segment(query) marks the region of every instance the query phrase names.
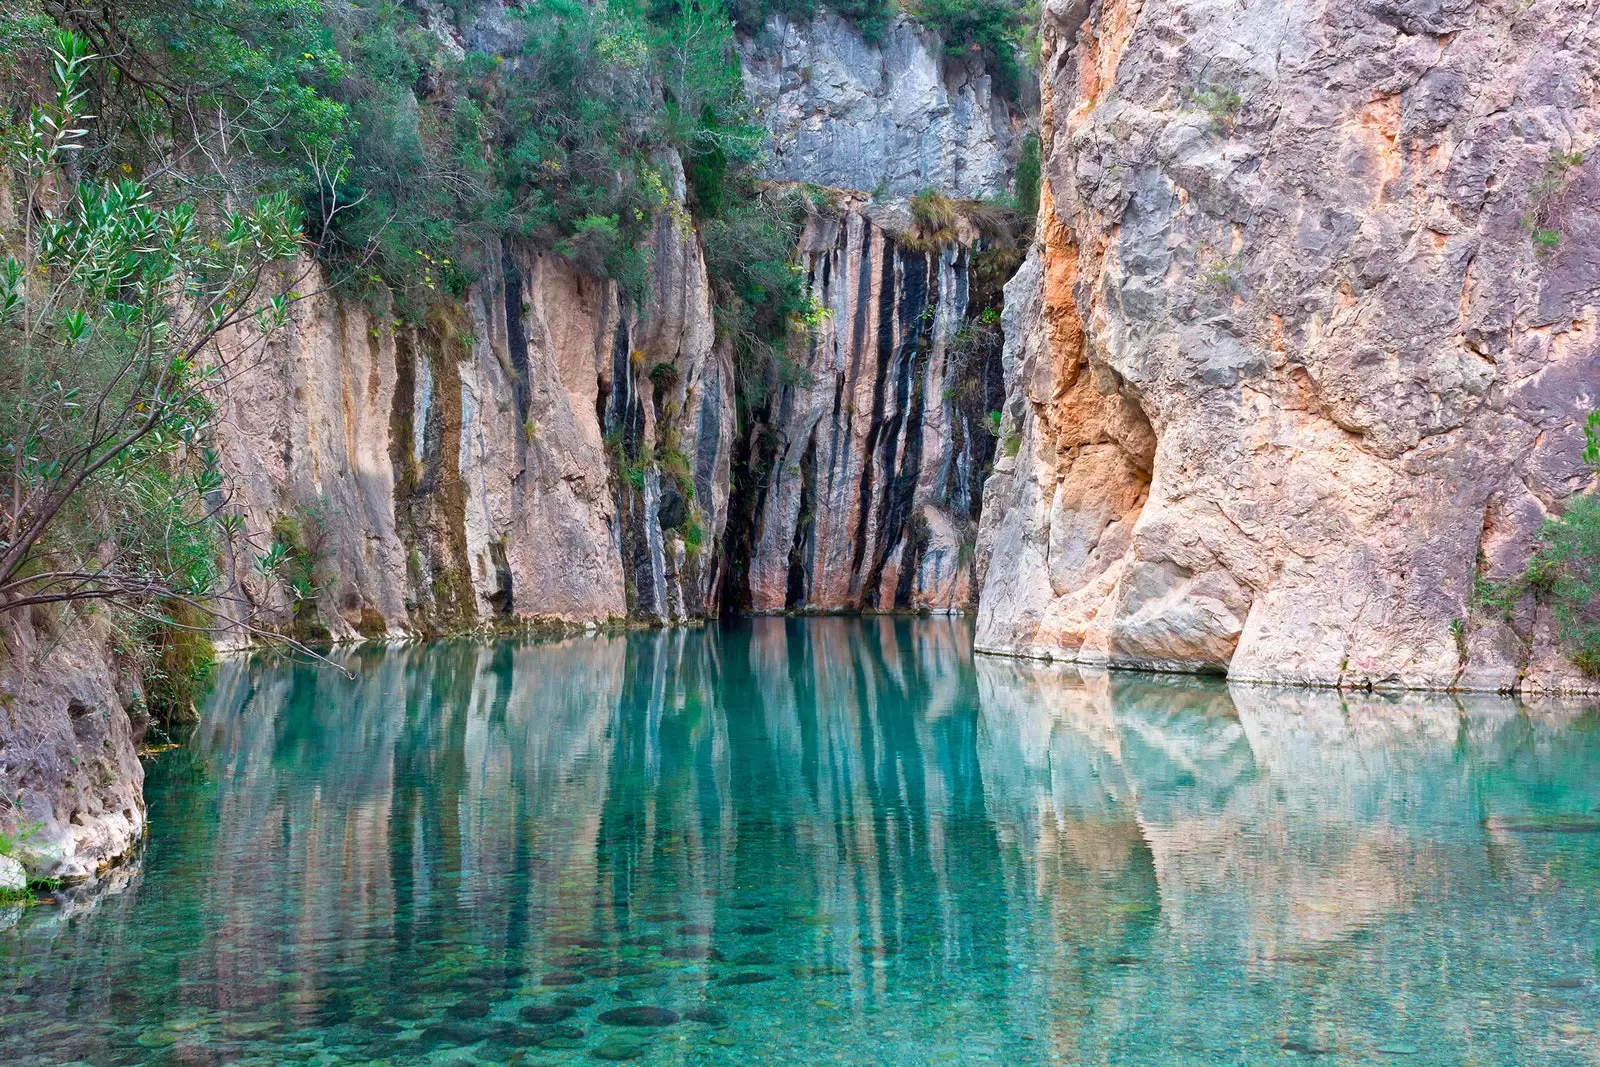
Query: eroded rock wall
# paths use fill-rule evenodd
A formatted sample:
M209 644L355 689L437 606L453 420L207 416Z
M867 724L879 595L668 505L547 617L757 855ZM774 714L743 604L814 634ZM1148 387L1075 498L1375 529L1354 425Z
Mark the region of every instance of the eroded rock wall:
M765 170L771 178L902 197L934 188L952 196L985 198L1007 190L1025 126L978 61L947 58L938 35L899 15L872 42L839 16L822 11L806 21L774 15L763 32L741 44L746 83L753 102L771 135L771 154Z
M664 214L656 229L651 287L636 307L614 284L588 279L564 260L507 246L498 265L458 303L435 311L421 327L398 327L383 311L328 292L296 305L291 323L252 356L252 338L233 338L229 359L238 367L222 396L221 452L246 535L234 569L242 594L293 621L284 585L253 571L254 558L291 523L316 559L325 585L314 610L333 635L396 635L510 616L584 622L631 617L661 621L704 613L715 584L717 539L725 521L733 431L731 358L714 336L710 290L696 237L684 222ZM669 454L683 477L669 486L645 458ZM691 518L706 532L700 552L689 552L682 536Z
M995 370L952 368L948 349L966 314L974 232L942 248L909 254L889 234L909 225L905 195L929 188L959 198L1004 193L1023 126L975 62L948 60L937 37L898 19L874 45L831 15L800 24L777 19L761 39L744 42L748 81L774 135L769 177L827 184L841 207L811 221L800 254L814 293L832 315L800 360L806 373L740 427L731 346L716 333L711 282L687 211L681 166L670 165L676 203L654 227L647 292L633 299L556 257L505 246L471 291L418 326L396 326L388 309L327 291L297 304L290 325L266 340L234 337L218 445L246 531L233 562L239 596L268 608L272 622L343 638L457 629L494 618L670 621L716 613L732 585L740 608L967 607L973 598L972 545L999 389ZM760 507L742 516L741 538L754 539L750 582L721 580L739 432L765 436L741 449L763 468ZM288 583L256 574L254 559L287 532L304 547L322 586L314 604L295 600ZM987 383L961 400L945 395L963 374ZM825 513L830 524L812 536L811 514Z
M1046 178L1037 248L1008 291L1007 422L1022 440L1017 456L1000 458L983 507L979 649L1122 665L1227 672L1233 679L1340 685L1580 687L1586 684L1558 653L1544 611L1525 601L1507 622L1474 610L1474 582L1521 572L1541 522L1591 481L1580 459L1582 418L1600 402L1600 348L1596 342L1600 111L1600 15L1586 2L1232 4L1205 0L1054 0L1045 7L1042 118Z
M141 714L141 696L115 662L107 630L94 615L65 624L38 614L38 622L12 615L0 628L0 827L16 840L29 877L79 879L93 876L126 854L143 836L147 819L142 790L144 775L137 748L147 721Z
M800 373L754 414L747 449L749 547L728 553L735 562L724 598L729 607L758 611L967 610L975 601L974 550L983 484L999 441L989 417L1002 400L996 342L999 294L977 282L977 257L991 247L970 224L933 242L912 238L911 197L931 193L965 204L1008 194L1026 125L1025 108L1002 99L979 60L950 58L937 35L900 16L874 42L825 11L806 21L774 16L762 34L742 44L747 85L772 138L766 173L774 180L826 186L829 205L811 218L801 239L800 264L825 319L795 359Z
M1002 400L997 363L970 322L972 240L931 250L901 247L892 214L858 199L834 215L813 216L802 239L802 265L815 300L828 314L807 345L799 382L781 390L757 430L771 451L756 459L760 477L747 606L753 610L962 609L973 600L972 566L982 479L997 445L986 414Z

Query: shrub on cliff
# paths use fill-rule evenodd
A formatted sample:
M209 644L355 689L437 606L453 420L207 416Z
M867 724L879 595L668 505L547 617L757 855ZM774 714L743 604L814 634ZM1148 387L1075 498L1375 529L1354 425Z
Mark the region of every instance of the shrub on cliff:
M995 90L1004 98L1015 101L1019 96L1023 85L1023 68L1018 55L1032 50L1038 15L1037 6L1007 0L916 0L908 9L915 19L939 32L949 55L960 57L977 54L993 78Z
M1562 514L1544 521L1524 575L1510 581L1479 583L1478 605L1509 614L1517 602L1528 593L1548 609L1556 625L1557 635L1572 662L1587 674L1600 676L1600 494L1590 491L1570 497ZM1600 474L1600 412L1594 412L1586 421L1584 459L1590 468Z
M0 240L0 499L0 613L14 619L27 610L109 604L130 619L168 629L191 629L221 617L249 625L230 605L219 605L218 541L238 531L221 495L217 457L205 446L213 411L206 391L260 349L247 343L225 362L212 343L223 331L248 331L260 341L286 314L288 296L267 294L266 270L299 252L300 210L285 194L266 195L235 210L168 195L135 178L88 180L82 154L93 145L85 103L93 56L83 35L61 30L48 51L54 83L4 135L4 178L15 196L15 222Z

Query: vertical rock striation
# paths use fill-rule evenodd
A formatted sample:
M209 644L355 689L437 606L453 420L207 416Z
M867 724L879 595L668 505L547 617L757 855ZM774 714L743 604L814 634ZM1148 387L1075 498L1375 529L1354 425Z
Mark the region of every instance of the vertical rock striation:
M588 279L560 258L506 246L499 266L458 303L437 311L420 327L403 327L347 298L321 294L297 306L290 327L272 336L221 397L223 457L252 552L270 542L287 515L316 530L313 546L328 579L319 614L334 636L399 634L507 616L587 622L627 616L662 621L704 613L715 584L717 539L725 522L733 431L731 358L714 337L710 291L696 237L684 222L664 214L655 230L652 284L636 307L614 284ZM241 557L233 570L245 595L289 613L289 606ZM690 553L681 533L691 517L706 530L707 551ZM685 478L668 486L647 459L669 454Z
M1474 4L1387 0L1289 6L1186 0L1052 0L1045 9L1042 117L1046 178L1037 248L1007 292L1006 417L1023 443L988 482L979 551L983 580L977 645L984 650L1141 667L1227 672L1234 679L1321 684L1499 688L1585 685L1553 647L1551 621L1530 600L1507 621L1474 610L1475 581L1520 573L1541 522L1587 485L1580 420L1600 402L1600 348L1596 342L1600 111L1600 30L1592 4Z
M832 186L835 209L810 220L799 256L814 294L831 316L800 360L803 372L739 427L732 350L716 333L711 280L686 210L682 167L671 161L675 201L654 226L647 291L631 296L556 257L508 245L472 290L416 326L397 326L385 310L327 292L296 305L291 324L258 348L244 335L230 342L238 366L223 394L219 447L247 536L233 567L240 594L275 611L279 623L343 638L441 631L502 617L588 622L627 618L658 623L713 614L724 605L757 609L964 608L973 601L972 548L1001 390L987 335L962 330L998 298L972 299L972 258L983 243L971 226L939 247L909 251L896 236L909 228L905 194L931 189L962 198L1004 193L1022 128L977 63L947 59L937 37L898 19L876 46L830 15L799 25L777 18L761 40L744 42L748 80L775 136L770 177ZM324 584L315 606L293 603L287 587L253 572L254 556L289 532ZM739 523L740 573L724 580L735 452L743 450L759 468Z
M901 247L890 217L857 199L834 215L812 217L802 239L802 264L815 299L828 315L808 344L801 382L785 387L770 405L759 432L770 439L770 453L761 464L746 604L752 610L960 609L972 600L971 572L982 477L996 447L986 414L1001 400L998 363L970 329L970 269L975 239L930 250Z
M753 611L965 610L974 602L973 553L983 482L998 444L989 416L1001 403L997 344L990 344L999 293L983 291L974 270L985 243L971 225L933 243L912 239L908 198L920 193L974 201L1006 194L1025 127L977 61L947 57L938 36L900 16L874 45L834 15L823 13L805 22L774 16L763 34L743 44L747 86L773 137L769 177L827 187L831 206L808 221L799 254L812 296L828 316L799 359L801 380L785 386L756 417L748 445L749 497L741 516L748 527L724 595L729 607Z

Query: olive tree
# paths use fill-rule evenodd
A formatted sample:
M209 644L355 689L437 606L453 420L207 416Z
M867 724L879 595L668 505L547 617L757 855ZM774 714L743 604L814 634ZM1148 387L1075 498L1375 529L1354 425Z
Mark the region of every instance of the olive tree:
M83 179L78 158L86 144L83 78L94 58L82 36L64 30L53 37L51 86L5 135L0 257L0 615L39 605L109 600L139 615L171 624L180 605L204 614L195 625L248 621L220 600L219 542L238 533L238 518L228 513L216 456L208 444L213 411L207 392L249 357L250 346L217 346L223 332L252 337L255 349L285 318L291 297L267 284L300 249L300 208L284 193L237 205L163 201L149 185L126 173L109 182Z

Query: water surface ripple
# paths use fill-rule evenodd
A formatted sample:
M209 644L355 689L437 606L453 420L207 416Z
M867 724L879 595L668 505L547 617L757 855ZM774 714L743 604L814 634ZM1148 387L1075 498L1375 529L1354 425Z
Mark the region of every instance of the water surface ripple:
M637 1064L1596 1064L1600 1053L1600 712L1596 706L1246 688L1188 679L1102 674L974 656L963 620L782 620L544 643L446 644L353 654L354 683L315 667L227 663L191 743L156 760L147 783L153 832L142 854L96 898L8 913L0 942L0 1062L11 1064Z

